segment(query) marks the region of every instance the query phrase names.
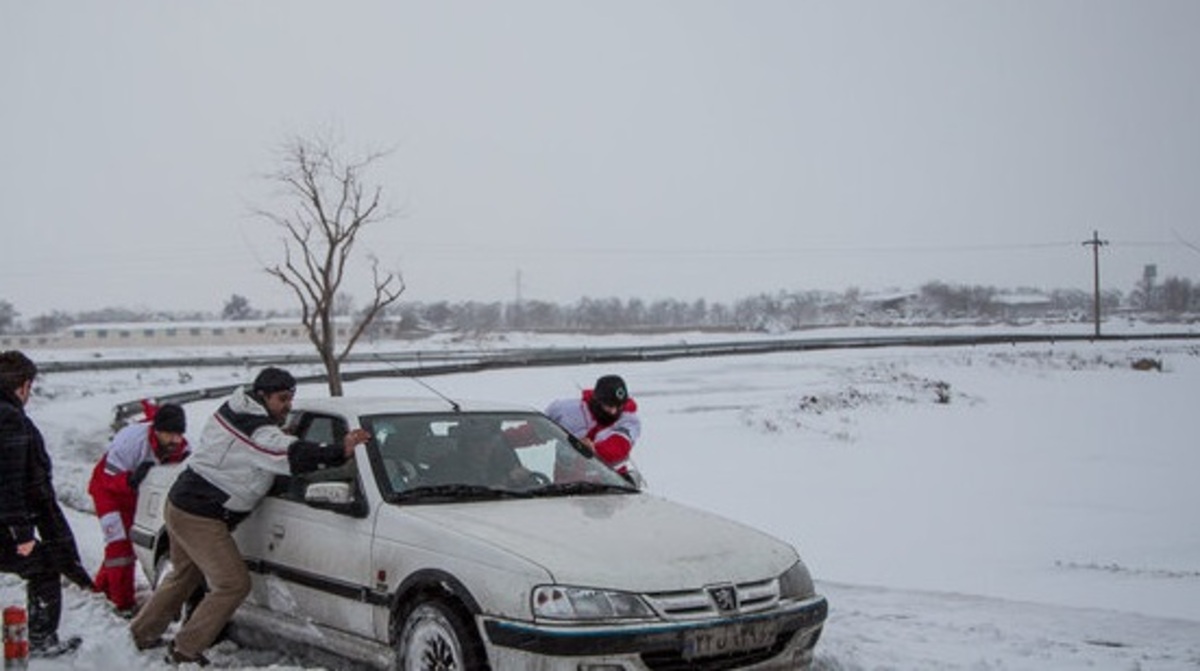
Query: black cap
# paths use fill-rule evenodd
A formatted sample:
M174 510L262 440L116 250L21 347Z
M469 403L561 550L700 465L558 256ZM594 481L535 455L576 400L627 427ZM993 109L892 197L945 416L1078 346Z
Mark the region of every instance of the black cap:
M153 419L153 426L154 430L167 433L175 433L182 434L186 432L186 418L184 410L180 405L171 403L166 403L156 409Z
M597 380L593 390L593 396L600 404L618 407L622 407L628 399L628 393L626 385L622 378L616 375L604 375Z
M283 391L294 391L296 386L295 378L288 371L274 367L269 367L262 370L256 378L253 384L253 391L268 394Z

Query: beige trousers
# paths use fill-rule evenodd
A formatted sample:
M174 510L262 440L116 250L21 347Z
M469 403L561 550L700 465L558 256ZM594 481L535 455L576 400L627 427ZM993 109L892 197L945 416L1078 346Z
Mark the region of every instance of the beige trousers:
M186 513L167 502L164 515L170 541L170 556L173 568L130 624L134 642L143 648L160 637L175 618L190 595L207 579L208 591L199 605L177 633L174 640L175 651L186 657L196 657L211 645L250 591L251 580L243 558L225 522Z

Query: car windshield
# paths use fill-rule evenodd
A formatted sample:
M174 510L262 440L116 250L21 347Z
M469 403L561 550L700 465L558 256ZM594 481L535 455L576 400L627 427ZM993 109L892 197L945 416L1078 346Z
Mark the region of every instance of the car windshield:
M598 457L545 416L535 413L454 413L377 415L362 418L362 425L375 436L368 448L381 490L391 502L430 502L606 494L637 491L631 483L604 464Z

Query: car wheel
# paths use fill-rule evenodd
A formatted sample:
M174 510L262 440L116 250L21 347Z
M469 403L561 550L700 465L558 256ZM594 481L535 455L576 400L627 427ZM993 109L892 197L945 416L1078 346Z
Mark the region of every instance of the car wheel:
M469 620L444 601L437 599L428 599L417 603L408 613L403 622L398 641L397 662L396 668L400 671L470 671L487 668L482 645Z

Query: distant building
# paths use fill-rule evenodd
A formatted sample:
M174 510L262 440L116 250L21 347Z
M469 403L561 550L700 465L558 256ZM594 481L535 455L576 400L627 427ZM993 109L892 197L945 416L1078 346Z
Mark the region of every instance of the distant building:
M1030 293L1021 293L1019 294L998 294L992 298L992 302L1000 307L1003 318L1010 320L1024 318L1033 318L1046 316L1052 312L1054 305L1052 299L1044 294Z
M0 348L34 347L41 348L66 348L194 346L301 344L309 342L306 330L299 321L286 319L197 322L147 322L80 324L74 325L54 334L9 334L0 336ZM369 327L373 338L394 338L398 331L398 322L377 320ZM336 321L336 338L343 343L349 336L352 323L348 319Z
M893 291L895 292L866 294L859 297L859 303L871 309L896 313L902 313L906 311L911 303L919 298L919 294L912 291Z
M0 336L0 350L31 348L40 348L57 346L59 336L50 334L5 334Z

